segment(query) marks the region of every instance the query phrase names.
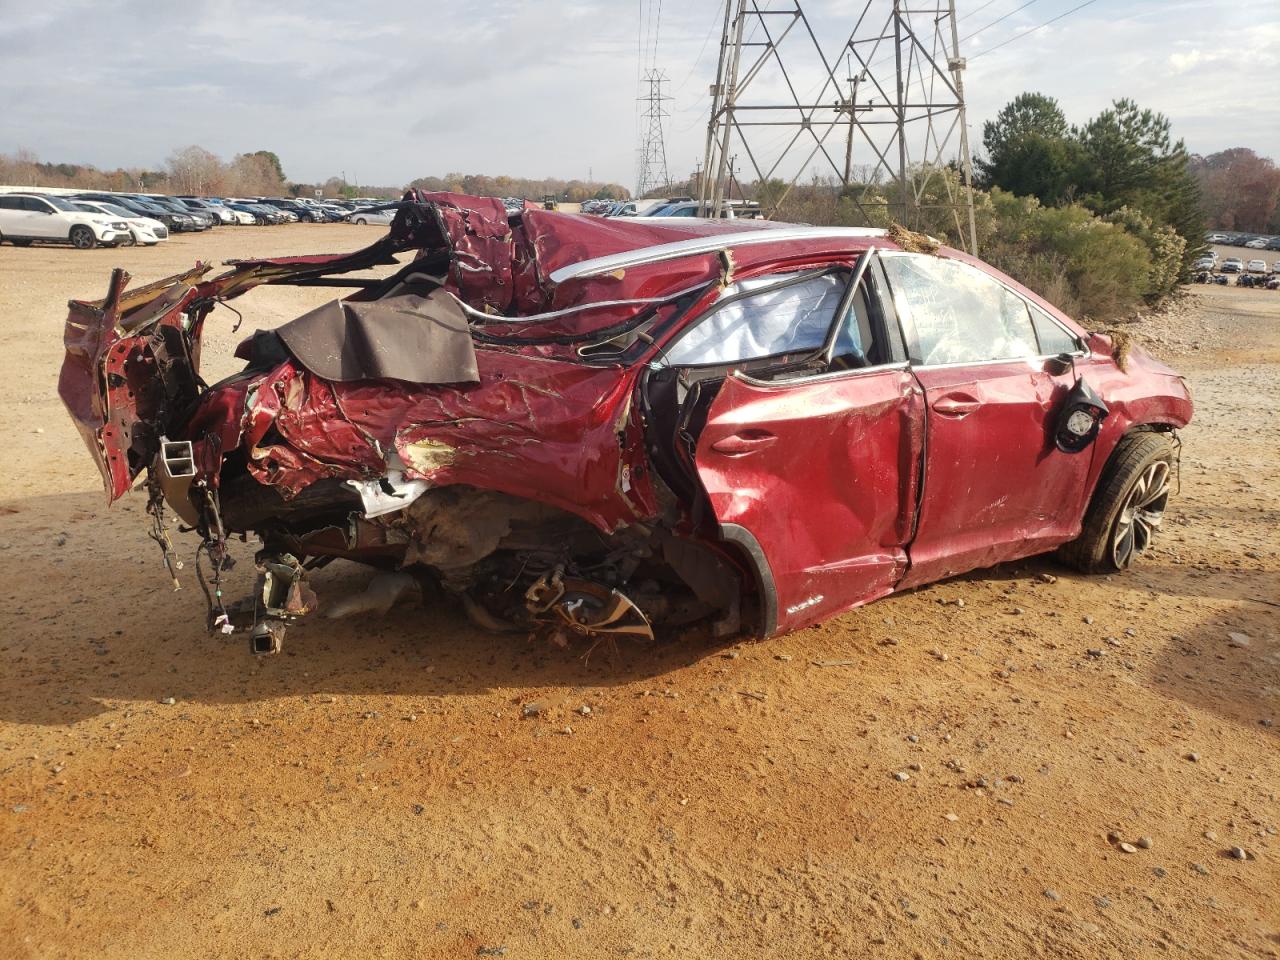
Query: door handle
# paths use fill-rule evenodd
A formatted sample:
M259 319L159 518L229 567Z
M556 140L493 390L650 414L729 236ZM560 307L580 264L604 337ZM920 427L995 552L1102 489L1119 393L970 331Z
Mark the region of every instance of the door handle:
M941 416L953 417L959 419L978 409L981 402L966 394L953 394L938 399L932 405L932 409Z
M763 449L775 443L777 439L775 435L761 431L753 431L749 433L733 434L711 443L711 450L731 456L739 456Z

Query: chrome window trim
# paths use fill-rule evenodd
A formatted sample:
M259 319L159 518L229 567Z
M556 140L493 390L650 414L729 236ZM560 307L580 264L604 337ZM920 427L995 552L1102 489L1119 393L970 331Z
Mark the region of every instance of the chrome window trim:
M784 388L797 385L834 380L891 370L910 370L910 361L898 361L896 362L847 370L833 371L781 380L759 380L735 368L728 374L746 383L754 386L770 388Z
M1090 359L1093 355L1085 339L1064 324L1054 315L1028 300L1025 296L1005 283L1001 279L962 261L949 258L941 258L977 272L997 284L1024 304L1028 310L1028 319L1034 332L1034 320L1030 314L1031 307L1037 309L1066 334L1081 345L1080 349L1069 354L1074 358ZM975 366L1005 363L1046 361L1061 354L1042 354L1031 357L1017 357L979 361L965 361L937 364L917 364L913 367L920 370L964 366ZM908 319L912 319L910 304L903 303L896 289L891 289L895 310L906 314ZM898 250L884 250L879 252L881 259L903 257L926 256Z
M1034 368L1043 366L1046 361L1057 358L1060 354L1048 354L1031 357L1022 357L977 361L967 361L933 364L916 364L911 367L915 370L929 370L962 367L990 366L1004 364L1026 364ZM1092 354L1087 350L1082 353L1074 353L1070 355L1075 359L1083 360L1091 358Z
M697 237L655 245L582 261L559 268L549 275L553 284L603 275L619 270L702 254L717 253L734 247L808 239L872 239L885 237L886 231L879 228L775 226Z

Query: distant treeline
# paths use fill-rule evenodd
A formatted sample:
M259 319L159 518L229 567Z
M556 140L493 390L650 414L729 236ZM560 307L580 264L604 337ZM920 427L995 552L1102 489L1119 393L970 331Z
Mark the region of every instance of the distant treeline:
M449 173L442 177L428 176L415 179L408 186L428 191L446 191L478 196L517 197L533 200L540 200L549 196L572 202L579 202L590 199L628 199L631 193L620 184L551 178L535 179L477 174Z
M264 196L313 195L315 189L322 189L325 196L369 196L395 198L402 194L402 188L351 185L338 176L317 184L292 182L286 176L278 156L268 149L238 154L227 162L203 147L193 145L174 151L159 168L130 167L104 170L90 164L44 162L27 149L10 154L0 154L0 183L18 186L44 187L213 196Z

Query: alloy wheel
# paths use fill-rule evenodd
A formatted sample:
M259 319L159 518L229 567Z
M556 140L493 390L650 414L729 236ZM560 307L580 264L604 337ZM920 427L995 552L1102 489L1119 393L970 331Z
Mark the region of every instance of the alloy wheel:
M1161 524L1170 492L1171 466L1167 460L1154 460L1147 466L1131 489L1119 513L1113 533L1111 547L1112 562L1118 570L1128 567L1135 557L1148 548Z

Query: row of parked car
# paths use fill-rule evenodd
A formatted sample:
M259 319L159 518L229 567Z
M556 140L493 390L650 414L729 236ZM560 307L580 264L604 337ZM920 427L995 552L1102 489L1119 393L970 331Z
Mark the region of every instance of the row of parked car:
M1206 235L1206 242L1252 249L1274 251L1280 251L1280 237L1243 233L1217 232Z
M1269 266L1264 259L1251 259L1246 261L1238 257L1227 257L1220 261L1217 251L1209 250L1192 264L1192 272L1204 272L1230 274L1280 274L1280 260L1276 260Z
M709 217L710 211L703 209L699 202L688 196L678 196L667 198L617 201L605 200L588 200L581 205L581 212L607 217ZM724 200L720 215L722 219L758 219L764 216L756 201Z
M0 239L23 247L34 243L65 242L83 250L98 246L155 245L174 233L201 231L221 225L268 225L292 222L343 222L384 225L390 223L395 209L378 209L387 202L373 198L353 200L320 200L308 198L222 198L85 191L69 194L33 192L0 193Z
M1273 290L1280 289L1280 259L1274 261L1269 267L1266 261L1259 258L1246 261L1238 257L1227 257L1220 260L1216 251L1210 250L1193 263L1191 279L1194 283L1227 285L1231 282L1230 277L1234 274L1236 286Z

